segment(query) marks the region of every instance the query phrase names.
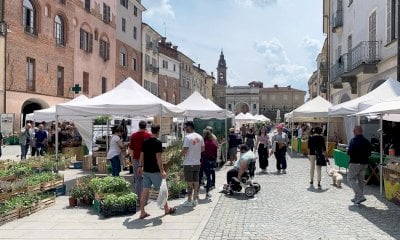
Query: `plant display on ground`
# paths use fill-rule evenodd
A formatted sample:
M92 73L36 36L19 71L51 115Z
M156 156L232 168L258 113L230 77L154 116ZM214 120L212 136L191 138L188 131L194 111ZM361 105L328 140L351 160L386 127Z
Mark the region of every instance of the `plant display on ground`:
M0 204L0 214L8 212L21 207L27 207L35 204L39 202L40 200L53 196L51 193L42 193L40 194L24 194L16 196L4 201L4 202Z
M94 192L101 193L108 193L123 192L127 192L131 191L131 184L122 177L118 177L106 176L108 177L100 178L96 177L92 179L91 178L90 185L91 185Z

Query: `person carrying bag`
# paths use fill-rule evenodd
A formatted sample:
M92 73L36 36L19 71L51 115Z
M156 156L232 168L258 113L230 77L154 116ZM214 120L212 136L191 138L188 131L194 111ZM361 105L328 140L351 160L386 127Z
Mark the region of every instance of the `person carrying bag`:
M326 151L326 146L324 137L321 135L322 131L322 128L318 127L317 127L312 130L312 136L309 138L308 143L308 155L310 163L310 185L314 185L313 184L315 168L316 165L317 173L318 188L321 188L321 168L322 166L326 166L329 162Z

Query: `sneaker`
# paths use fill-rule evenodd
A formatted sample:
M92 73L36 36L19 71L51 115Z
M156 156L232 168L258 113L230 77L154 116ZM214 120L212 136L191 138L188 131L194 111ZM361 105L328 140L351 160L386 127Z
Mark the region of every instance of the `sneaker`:
M356 200L355 196L352 200L351 198L351 202L353 202L353 204Z
M310 181L310 185L313 185L313 181Z
M320 183L318 183L318 188L321 189L322 187Z
M193 201L192 202L192 206L194 207L198 205L198 200L197 199Z
M277 174L280 174L281 172L281 170L277 170Z
M193 207L194 205L192 201L189 201L187 200L183 202L182 201L181 206L186 207Z
M282 170L282 173L285 174L287 173L286 170Z
M209 193L206 193L206 198L211 198L213 196Z
M360 198L353 203L358 204L359 204L367 200L366 199L365 197L362 197Z

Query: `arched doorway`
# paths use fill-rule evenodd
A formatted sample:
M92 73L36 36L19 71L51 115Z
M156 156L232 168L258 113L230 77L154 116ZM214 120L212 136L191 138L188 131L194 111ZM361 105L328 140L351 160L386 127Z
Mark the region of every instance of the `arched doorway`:
M235 112L236 114L241 113L241 112L245 114L245 113L249 112L249 107L247 103L245 103L241 102L237 104L235 108Z
M26 115L32 113L36 110L38 110L50 107L46 103L40 100L36 99L29 99L24 102L21 108L21 121L22 125L25 125L26 117Z

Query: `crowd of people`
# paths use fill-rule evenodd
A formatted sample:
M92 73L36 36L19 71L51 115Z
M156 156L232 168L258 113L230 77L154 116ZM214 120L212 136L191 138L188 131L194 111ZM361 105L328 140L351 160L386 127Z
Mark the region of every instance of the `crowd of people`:
M24 127L20 130L19 137L19 142L21 149L21 155L20 153L21 160L25 159L29 151L31 156L44 156L46 153L55 151L55 137L56 131L55 124L50 124L50 127L47 126L46 122L36 123L31 122L27 122ZM79 133L75 127L73 123L64 122L59 124L57 128L59 143L58 150L61 151L65 147L72 147L81 146L82 142L82 139Z

